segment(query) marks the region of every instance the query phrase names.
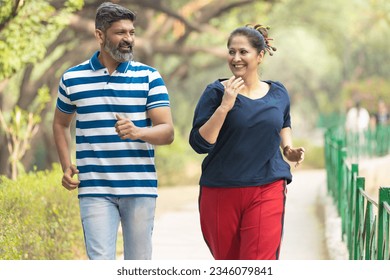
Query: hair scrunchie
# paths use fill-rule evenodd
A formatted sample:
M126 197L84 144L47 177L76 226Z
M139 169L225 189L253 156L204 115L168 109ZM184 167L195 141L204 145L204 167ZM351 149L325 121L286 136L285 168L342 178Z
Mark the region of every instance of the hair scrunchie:
M272 56L274 51L278 50L275 47L271 46L271 41L274 39L268 37L268 31L270 28L269 26L265 26L261 24L255 24L254 26L249 24L247 24L246 27L252 28L259 32L262 36L264 38L265 44L265 48L268 53Z

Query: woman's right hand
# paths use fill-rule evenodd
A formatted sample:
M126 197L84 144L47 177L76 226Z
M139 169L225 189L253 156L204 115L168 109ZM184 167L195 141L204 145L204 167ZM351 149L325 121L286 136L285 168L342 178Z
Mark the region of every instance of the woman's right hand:
M241 89L242 90L245 86L244 81L241 77L237 77L233 76L223 85L225 89L224 94L220 107L227 111L227 112L231 110L234 106L237 95Z

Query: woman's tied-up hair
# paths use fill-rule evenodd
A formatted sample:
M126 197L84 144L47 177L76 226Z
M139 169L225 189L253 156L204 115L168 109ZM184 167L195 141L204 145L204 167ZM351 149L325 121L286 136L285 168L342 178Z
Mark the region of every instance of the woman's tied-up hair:
M264 26L260 24L256 24L256 25L252 27L253 28L262 34L263 37L265 41L265 48L272 57L273 53L273 51L274 53L277 49L271 45L270 41L274 40L273 39L268 37L268 30L271 28L268 26ZM251 28L251 26L252 25L246 25L246 26Z
M268 37L268 31L271 27L258 24L252 25L248 23L246 26L237 28L230 34L227 45L229 46L231 41L232 37L239 35L246 36L252 47L256 48L259 54L263 50L269 53L271 57L277 49L270 44L273 39Z

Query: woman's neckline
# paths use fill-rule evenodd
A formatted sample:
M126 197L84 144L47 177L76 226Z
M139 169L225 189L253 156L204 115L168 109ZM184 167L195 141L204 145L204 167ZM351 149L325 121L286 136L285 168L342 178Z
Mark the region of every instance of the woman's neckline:
M268 85L268 89L265 93L265 94L258 97L251 97L247 95L240 93L238 93L238 96L241 96L249 100L260 100L264 98L268 95L271 90L272 86L272 83L270 81L266 80L258 80L262 83L264 83ZM222 87L223 89L224 87L224 82L228 80L229 79L220 79L218 80Z

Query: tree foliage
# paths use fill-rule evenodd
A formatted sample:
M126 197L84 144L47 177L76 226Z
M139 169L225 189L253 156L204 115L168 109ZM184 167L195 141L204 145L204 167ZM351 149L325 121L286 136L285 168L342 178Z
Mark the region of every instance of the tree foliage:
M33 64L43 59L49 44L57 37L59 33L68 23L69 16L76 10L82 8L83 0L69 0L64 2L62 8L57 8L51 5L51 3L45 0L23 1L8 1L4 0L4 4L0 10L0 81L11 76L28 64Z
M18 174L24 172L24 168L21 162L21 160L25 154L30 148L31 139L35 136L38 131L41 120L41 113L50 99L48 88L42 88L38 91L38 95L31 106L29 111L24 110L16 106L7 118L0 109L0 126L4 131L7 141L7 146L10 156L9 161L11 168L11 178L16 181Z
M276 55L267 61L266 75L275 78L279 77L282 81L286 82L293 100L293 108L299 123L308 128L315 125L317 116L322 113L328 114L335 111L344 112L347 99L351 98L353 93L348 89L355 88L360 88L359 84L374 80L382 80L381 84L385 84L390 75L390 65L384 62L390 60L390 42L387 38L390 34L390 12L388 2L381 0L373 1L347 0L322 1L300 0L285 0L275 6L269 18L269 24L276 30L275 37L275 44L279 49ZM361 97L376 100L382 96L387 85L378 90L372 82L372 88L360 92Z
M46 85L45 80L41 79L37 82L33 80L33 70L40 69L38 63L44 59L49 47L63 29L68 25L71 14L83 7L83 0L70 0L53 3L45 0L27 1L17 0L13 1L5 0L0 4L0 106L1 126L4 135L0 139L7 144L0 146L0 173L11 173L11 177L15 179L19 170L23 170L21 160L29 148L32 137L38 132L38 124L41 118L41 114L47 106L42 107L42 104L46 105L49 100L41 101L43 89L40 94L38 90ZM3 106L6 94L18 100L8 106ZM10 81L17 81L20 85L16 92L12 90L16 87L6 87ZM30 104L39 104L37 108L31 107ZM24 77L20 81L16 78L20 76ZM46 94L50 96L48 89ZM11 168L7 168L9 163Z

